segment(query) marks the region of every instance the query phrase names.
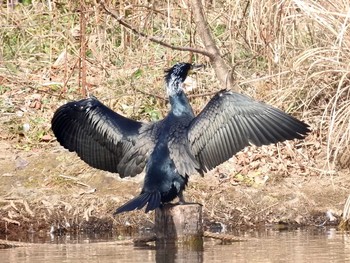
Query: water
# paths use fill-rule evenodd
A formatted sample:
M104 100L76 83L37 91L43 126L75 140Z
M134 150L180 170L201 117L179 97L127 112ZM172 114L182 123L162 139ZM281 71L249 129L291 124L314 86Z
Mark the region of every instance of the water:
M82 262L87 263L92 262L96 263L117 262L164 262L168 263L175 262L190 262L199 263L206 262L210 263L219 262L320 262L350 262L350 234L339 232L334 229L318 228L302 229L287 231L269 230L241 233L239 237L247 240L224 245L220 244L220 241L205 238L204 247L200 249L165 247L146 246L142 247L135 247L131 245L118 245L112 240L99 240L92 238L85 238L78 240L60 240L54 239L44 244L35 244L28 247L19 247L0 250L0 262L6 263L29 262Z

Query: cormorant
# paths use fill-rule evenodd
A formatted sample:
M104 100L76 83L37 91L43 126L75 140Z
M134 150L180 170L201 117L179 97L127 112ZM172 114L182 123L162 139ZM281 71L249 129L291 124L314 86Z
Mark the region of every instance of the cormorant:
M256 101L247 96L227 90L220 90L196 117L183 90L183 84L190 70L194 69L197 65L186 63L178 63L166 71L165 79L167 93L170 102L171 108L167 116L160 121L149 123L136 121L122 116L107 107L93 97L77 101L70 102L60 107L55 113L52 120L52 129L59 143L70 151L74 151L89 165L96 168L117 173L122 177L134 176L146 169L143 188L141 194L117 209L115 214L136 209L140 209L146 206L145 212L155 209L164 203L169 202L178 197L181 204L185 202L182 194L188 182L189 175L198 172L202 174L231 158L234 154L251 144L258 146L280 142L293 139L303 139L310 131L308 125L276 108L261 102Z

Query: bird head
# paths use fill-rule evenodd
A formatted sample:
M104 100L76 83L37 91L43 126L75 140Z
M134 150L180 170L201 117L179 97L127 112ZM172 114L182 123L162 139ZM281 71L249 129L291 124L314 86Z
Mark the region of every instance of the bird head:
M175 95L183 90L183 84L186 78L191 71L201 68L203 65L194 64L181 62L176 64L172 67L166 70L165 71L165 79L167 87L167 91L169 96Z

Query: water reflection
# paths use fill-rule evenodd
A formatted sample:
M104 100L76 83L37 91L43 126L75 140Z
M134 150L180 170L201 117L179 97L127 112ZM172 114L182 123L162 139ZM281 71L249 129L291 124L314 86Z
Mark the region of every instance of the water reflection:
M5 263L26 262L98 262L102 263L109 262L140 262L144 263L151 262L193 262L197 263L210 262L350 262L350 237L348 233L341 233L334 229L318 228L310 228L287 231L281 231L268 229L263 231L255 231L236 233L242 238L248 239L244 242L237 242L227 245L221 245L219 241L205 239L203 248L192 248L184 246L176 247L169 244L164 245L160 244L138 247L130 245L119 245L109 237L105 240L90 238L83 238L63 240L56 239L48 241L44 244L35 244L29 247L20 247L0 250L0 261Z
M177 246L174 244L167 244L157 243L155 247L155 259L157 263L163 263L170 262L168 263L181 262L201 263L204 262L203 255L204 253L203 244L200 245L196 247L183 245L184 246Z

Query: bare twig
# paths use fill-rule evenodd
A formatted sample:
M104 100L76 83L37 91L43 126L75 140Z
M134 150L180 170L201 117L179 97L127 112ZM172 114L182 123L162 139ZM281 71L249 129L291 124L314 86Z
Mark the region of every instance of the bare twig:
M67 86L68 82L72 76L74 72L74 71L81 59L79 57L75 62L73 66L70 70L70 72L66 77L64 82L63 87L58 97L61 98L63 93L66 93L67 91Z
M137 88L134 88L136 91L148 96L154 97L161 100L166 101L170 100L169 99L163 96L162 96L155 94L147 92L144 91ZM204 97L211 96L215 95L218 91L216 90L212 92L211 92L196 94L191 94L186 96L190 99L193 98Z
M210 32L209 26L205 18L202 4L202 0L190 0L191 4L195 23L197 27L200 36L206 48L211 55L210 58L211 61L216 74L223 88L228 88L230 89L235 87L232 73L232 69L228 66L223 58L220 53L219 49L216 44Z
M63 175L59 175L59 177L60 177L71 180L75 181L77 185L78 184L89 188L93 188L91 186L84 183L80 181L78 181L78 179L74 177L70 176Z
M80 9L81 7L80 14L80 49L79 70L79 82L81 85L81 92L84 97L86 97L87 93L86 76L86 31L86 25L85 8L84 1L80 0Z
M146 245L148 242L152 242L157 241L157 239L156 235L151 235L153 236L141 237L135 238L133 239L133 243L138 246L142 245Z
M8 217L2 217L1 220L7 222L8 223L15 224L19 226L22 224L19 222L19 221L7 218Z
M139 89L135 87L134 88L136 91L148 96L154 97L161 100L165 101L169 101L168 100L166 97L162 96L152 93L147 92Z
M154 37L151 37L144 33L139 31L133 27L120 17L119 17L115 14L106 8L104 1L100 1L100 3L102 7L105 11L107 13L117 20L121 25L131 30L135 34L145 38L152 42L156 43L160 45L174 50L185 51L201 54L210 58L212 58L214 55L206 50L198 48L188 47L181 47L172 45Z
M216 95L215 94L219 91L217 90L214 91L205 93L195 94L187 95L188 98L193 98L204 97Z
M231 235L227 234L225 234L213 233L208 231L204 231L203 236L204 237L216 239L222 240L220 241L225 242L242 242L247 241L247 239L243 239L236 236Z

